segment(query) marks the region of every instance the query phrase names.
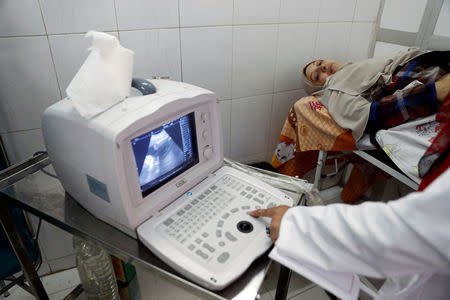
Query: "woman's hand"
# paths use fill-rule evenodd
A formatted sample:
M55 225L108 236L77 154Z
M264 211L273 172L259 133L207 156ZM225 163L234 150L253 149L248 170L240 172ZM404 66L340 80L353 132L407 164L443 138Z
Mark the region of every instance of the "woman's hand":
M448 73L442 77L437 81L435 83L436 92L437 100L439 101L443 101L444 99L450 91L450 73Z
M270 236L271 240L275 243L278 238L279 234L280 226L282 218L286 212L290 207L288 206L283 205L283 206L274 207L267 209L261 209L253 211L252 210L249 214L254 217L268 217L272 219L270 226Z

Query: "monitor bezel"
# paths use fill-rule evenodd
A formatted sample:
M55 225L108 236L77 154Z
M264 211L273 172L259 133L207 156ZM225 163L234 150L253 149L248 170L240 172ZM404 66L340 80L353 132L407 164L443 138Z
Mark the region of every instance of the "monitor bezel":
M214 94L203 94L187 99L181 98L154 109L154 112L149 112L143 117L137 119L118 134L115 139L116 143L117 168L119 176L120 191L123 199L127 199L126 206L136 212L139 220L153 215L173 201L175 197L179 197L202 180L209 174L223 165L222 132L220 126L220 116L218 112L216 99ZM167 122L168 116L173 120L191 112L195 112L196 131L198 132L207 127L211 130L207 142L197 135L197 144L199 151L199 162L196 166L177 176L166 184L145 197L142 197L134 156L131 144L132 139L160 126ZM216 153L213 158L206 159L203 154L204 147L209 145ZM201 118L201 114L204 110L210 113L210 120L206 123Z

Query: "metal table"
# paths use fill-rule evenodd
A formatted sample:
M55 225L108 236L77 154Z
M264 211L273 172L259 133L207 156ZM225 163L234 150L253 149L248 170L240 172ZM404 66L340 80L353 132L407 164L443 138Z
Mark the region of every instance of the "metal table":
M117 229L93 216L64 191L58 179L53 178L41 171L49 168L50 162L47 154L42 154L0 173L0 214L2 225L11 233L8 237L18 256L25 274L32 286L34 294L40 299L45 299L47 296L35 271L31 266L31 262L18 237L14 235L14 226L8 218L8 214L3 208L6 201L11 201L27 211L68 232L100 243L112 254L117 256L129 263L138 262L178 285L185 288L203 298L210 299L255 299L270 265L270 259L265 255L256 260L244 274L232 284L220 292L212 292L190 281L178 273L158 258L140 242ZM285 298L290 277L283 270L278 286L277 299Z

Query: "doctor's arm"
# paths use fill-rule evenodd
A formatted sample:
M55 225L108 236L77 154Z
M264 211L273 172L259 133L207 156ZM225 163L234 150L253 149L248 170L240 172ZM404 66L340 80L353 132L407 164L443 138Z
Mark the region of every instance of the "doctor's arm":
M375 277L384 277L426 272L450 272L450 234L448 230L448 217L450 213L450 170L447 170L424 191L412 193L398 200L387 203L378 203L370 202L355 206L338 204L321 207L296 207L287 209L281 218L279 234L272 257L276 260L277 255L287 257L294 261L310 264L328 271L352 273Z

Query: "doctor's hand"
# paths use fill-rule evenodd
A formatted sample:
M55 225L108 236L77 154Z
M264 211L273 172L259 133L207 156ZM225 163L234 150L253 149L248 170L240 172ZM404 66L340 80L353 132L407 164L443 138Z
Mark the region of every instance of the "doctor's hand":
M274 207L267 209L261 209L249 212L250 215L254 217L268 217L272 219L271 221L270 228L270 236L271 240L275 243L278 238L279 234L280 226L282 218L286 212L290 207L285 205L281 205L283 206Z

